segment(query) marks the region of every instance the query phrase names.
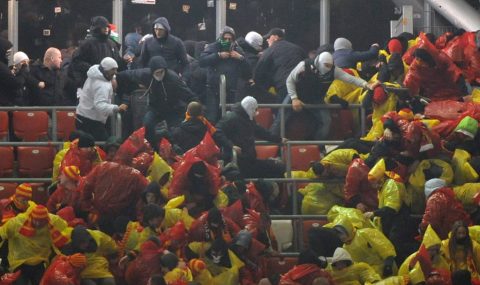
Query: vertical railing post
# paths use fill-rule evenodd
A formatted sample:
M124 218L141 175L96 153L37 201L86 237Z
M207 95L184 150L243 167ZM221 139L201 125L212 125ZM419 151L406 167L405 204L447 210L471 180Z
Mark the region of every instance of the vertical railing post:
M115 136L120 139L123 139L122 134L122 117L120 113L117 113L116 116L116 123Z
M282 138L285 138L286 132L286 124L285 111L285 107L283 106L281 106L279 112L280 110L280 134Z
M366 111L364 106L362 105L360 108L360 114L361 132L361 137L363 137L366 133Z
M51 126L52 130L52 141L57 141L57 112L56 108L52 108L51 111L51 116L52 122Z
M225 101L227 101L226 96L227 98L226 83L226 78L224 74L221 74L220 77L219 89L220 95L221 114L222 116L223 117L226 113L227 105L226 107L227 102Z

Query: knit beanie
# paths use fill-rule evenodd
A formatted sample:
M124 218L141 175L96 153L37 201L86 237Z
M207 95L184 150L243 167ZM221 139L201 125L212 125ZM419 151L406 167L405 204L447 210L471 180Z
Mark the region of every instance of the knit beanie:
M39 220L48 220L49 218L48 214L48 210L45 206L41 205L36 205L34 209L32 210L31 215L32 219Z
M247 114L249 116L250 120L254 120L254 118L256 114L258 106L257 100L253 97L251 96L247 96L241 101L241 105Z
M402 108L399 112L398 110L398 115L404 119L408 120L412 120L414 119L414 115L412 110L408 108Z
M335 51L343 49L352 49L352 44L348 39L344 38L337 38L334 43L334 49Z
M201 271L206 269L206 265L204 261L200 259L191 259L188 263L188 267L189 267L193 274L197 274L201 272Z
M476 136L478 129L478 121L473 118L469 116L465 116L459 123L453 132L457 132L462 133L472 139Z
M446 186L446 184L445 180L438 178L434 178L429 180L425 183L425 188L424 190L426 200L435 190L442 188Z
M78 140L78 146L79 148L94 147L95 145L95 141L93 136L87 133L85 133L81 135Z
M78 167L73 165L69 166L68 166L63 169L62 173L68 177L70 179L76 181L78 181L80 177L80 171Z
M29 61L29 57L23 52L19 51L14 54L13 60L13 64L16 65L17 65L26 60L27 61Z
M401 42L397 39L391 39L388 43L388 49L390 54L395 53L397 53L402 54L403 50L403 48Z
M30 199L32 198L32 188L30 184L28 183L22 183L16 187L15 196L18 196Z
M68 257L68 260L70 264L74 267L78 268L82 268L86 266L87 262L86 256L85 255L80 253L76 253Z
M105 57L101 62L100 64L104 70L109 71L107 70L111 70L115 68L118 68L118 64L117 63L113 58L109 57Z
M247 34L245 37L245 41L256 50L259 51L263 50L262 49L263 43L263 37L258 33L254 31L252 31L248 33Z

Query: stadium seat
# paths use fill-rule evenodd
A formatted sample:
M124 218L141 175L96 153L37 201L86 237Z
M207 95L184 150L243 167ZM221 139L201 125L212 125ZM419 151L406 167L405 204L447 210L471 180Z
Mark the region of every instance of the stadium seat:
M272 229L277 240L279 248L278 250L281 252L287 249L293 245L293 230L292 221L290 220L272 220Z
M330 131L329 140L342 140L353 136L354 128L354 123L353 114L351 110L332 110L331 114L332 120ZM339 123L332 123L337 122Z
M73 111L58 111L56 112L57 120L57 139L60 140L67 140L71 132L75 130L75 112Z
M278 156L279 146L275 145L258 145L254 148L256 148L257 156L258 159L266 159Z
M47 112L41 111L13 111L13 124L14 132L15 136L24 141L35 141L43 137L48 137L48 125L49 117Z
M316 125L314 117L310 114L305 112L294 112L289 118L286 122L285 131L285 137L291 140L302 140L313 139L314 134L316 129Z
M311 161L317 161L321 159L321 154L319 150L318 145L292 145L291 148L291 162L292 170L300 170L305 171L309 169Z
M12 177L13 175L14 163L14 158L13 147L0 147L0 177Z
M0 111L0 140L6 139L8 138L9 128L9 121L8 112L2 111Z
M255 120L257 123L259 125L266 129L270 129L271 125L272 126L274 118L273 117L272 110L269 108L259 108L258 110L258 114L256 115Z
M0 199L4 199L8 198L14 194L17 186L17 183L7 183L1 182L0 185Z
M49 177L52 172L53 161L55 154L55 148L46 146L48 147L17 147L18 157L18 171L20 177L31 177L36 178Z
M270 257L268 258L267 259L267 276L271 276L277 274L284 274L288 272L290 270L296 265L298 261L298 257Z
M303 220L302 223L302 230L303 246L302 244L300 248L306 248L308 245L308 233L311 228L314 228L321 227L327 223L327 220Z
M46 204L48 200L48 188L46 184L42 183L30 183L32 187L32 199L35 203L43 205L47 205Z

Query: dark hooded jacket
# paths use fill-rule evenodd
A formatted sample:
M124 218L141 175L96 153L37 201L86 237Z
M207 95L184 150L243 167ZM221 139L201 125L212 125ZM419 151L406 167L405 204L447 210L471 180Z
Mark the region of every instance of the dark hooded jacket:
M148 108L158 114L175 112L184 109L182 102L187 103L198 100L196 96L186 85L175 72L167 68L167 62L160 56L154 56L149 63L149 68L123 71L117 74L117 80L119 84L119 94L131 91L137 87L136 85L140 84L147 87L148 99ZM167 70L162 81L158 81L153 78L153 71L163 68Z
M118 44L110 39L109 35L105 35L100 32L102 28L107 27L109 23L107 19L101 16L92 18L91 29L90 27L91 36L80 44L79 48L74 52L69 70L69 76L75 80L75 85L78 87L82 87L87 77L87 71L92 65L99 64L103 58L108 57L115 59L120 67L123 61L120 57Z
M223 59L219 58L219 53L222 52L222 48L220 40L225 33L231 33L235 38L235 32L229 27L225 27L218 40L208 45L199 58L200 67L207 67L207 84L216 91L219 87L219 79L221 74L225 75L227 79L227 91L233 91L237 89L237 84L239 77L246 79L251 78L248 64L244 57L241 59L235 59L231 58ZM231 45L229 51L235 51L244 56L244 51L235 40Z
M258 51L248 44L248 42L242 37L237 40L238 44L243 50L244 51L246 60L249 65L251 71L253 74L253 69L254 69L259 59L259 51Z
M146 39L142 47L141 54L139 62L141 66L146 67L153 56L162 56L167 63L169 69L173 70L178 73L183 73L188 64L187 54L182 40L171 34L171 29L168 20L164 17L160 17L153 22L152 29L153 37ZM162 24L167 31L165 38L156 38L153 28L156 23Z
M22 86L23 82L20 77L14 76L8 66L8 60L6 56L6 51L13 47L12 43L5 39L0 38L0 106L9 106L14 105L15 98L17 89Z

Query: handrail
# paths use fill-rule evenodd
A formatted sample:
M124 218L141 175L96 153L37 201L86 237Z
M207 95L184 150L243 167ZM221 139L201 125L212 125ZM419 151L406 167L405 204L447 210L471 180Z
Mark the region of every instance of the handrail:
M304 103L303 108L310 109L345 109L339 104L332 104L328 103L330 104L305 104ZM258 108L273 108L277 109L284 108L292 108L292 104L258 104ZM350 104L349 107L353 107L348 109L359 109L363 107L362 104ZM232 107L236 104L226 104L226 107Z
M7 107L3 106L1 108L0 106L0 111L51 111L58 110L67 111L76 110L76 106L27 106L29 107L23 106L11 106Z
M21 141L23 142L0 142L0 146L10 146L14 147L21 146L61 146L65 143L64 142L58 141L43 141L29 142L25 142ZM99 145L101 146L106 144L106 142L104 141L97 141L96 140L95 145Z

